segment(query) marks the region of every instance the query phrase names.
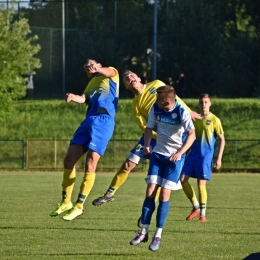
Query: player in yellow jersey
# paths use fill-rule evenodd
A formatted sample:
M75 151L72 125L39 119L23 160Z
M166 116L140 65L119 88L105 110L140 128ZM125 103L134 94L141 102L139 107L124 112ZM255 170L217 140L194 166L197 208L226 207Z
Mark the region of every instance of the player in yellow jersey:
M224 133L220 119L210 112L211 102L210 96L207 94L201 94L199 98L199 107L200 105L202 119L194 122L195 127L196 139L192 145L190 152L186 158L182 172L181 180L184 192L191 202L193 207L192 211L186 220L191 220L200 214L199 221L202 222L207 222L205 217L207 198L206 181L210 180L212 172L212 165L216 141L217 137L220 140L218 154L214 167L218 170L222 164L222 159L225 143ZM199 192L199 203L196 197L194 190L188 181L190 177L196 178Z
M107 145L113 134L115 124L114 120L117 108L119 92L119 78L118 71L112 67L102 67L102 65L94 60L88 59L84 65L84 69L90 81L82 95L77 95L70 93L66 94L65 101L68 102L72 101L81 104L87 103L88 107L85 120L81 124L76 131L71 141L66 155L64 161L64 170L62 186L62 201L54 211L49 214L53 217L57 216L66 211L69 212L62 218L65 220L72 220L78 216L83 214L83 205L94 184L96 167L99 160L106 150ZM75 166L77 162L86 152L85 172L76 203L73 205L71 201L71 197L76 177Z
M139 126L142 130L142 132L145 132L146 124L148 120L148 116L151 108L156 100L156 90L160 87L165 85L161 80L155 80L146 84L142 84L140 79L136 74L128 70L123 73L123 79L126 89L130 90L135 96L132 103L132 111ZM117 172L112 181L108 189L103 196L99 197L91 203L95 206L100 206L107 202L114 200L114 195L117 190L126 180L129 174L142 160L146 159L150 159L150 154L146 155L143 154L144 142L144 136L142 136L136 145L132 149L123 163L121 167ZM200 118L200 115L195 112L190 110L187 106L180 98L176 96L177 101L185 108L190 112L193 119ZM157 137L156 128L152 133L152 139L150 144L151 150L155 146ZM176 185L176 190L181 188L180 182L179 185Z

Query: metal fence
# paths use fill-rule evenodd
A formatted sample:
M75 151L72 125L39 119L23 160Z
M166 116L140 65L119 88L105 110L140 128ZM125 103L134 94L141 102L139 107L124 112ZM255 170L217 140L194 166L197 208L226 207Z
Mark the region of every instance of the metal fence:
M0 169L11 170L15 169L34 170L63 170L63 159L66 153L69 144L69 140L53 139L27 139L25 140L0 140ZM226 144L222 164L222 172L260 172L260 140L226 140ZM104 172L107 171L117 171L125 159L130 149L136 144L136 140L111 140L108 146L105 154L100 160L96 171ZM149 161L146 160L136 167L135 171L146 172ZM84 157L77 163L77 169L82 170L84 169Z

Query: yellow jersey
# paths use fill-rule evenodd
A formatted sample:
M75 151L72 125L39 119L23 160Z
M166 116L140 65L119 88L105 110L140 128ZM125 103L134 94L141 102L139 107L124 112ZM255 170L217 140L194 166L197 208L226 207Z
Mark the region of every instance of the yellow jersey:
M101 74L97 74L91 79L86 88L83 92L88 95L89 99L87 112L87 116L91 116L96 114L101 107L106 109L110 116L111 115L114 119L116 112L118 103L119 93L119 76L118 72L115 68L111 67L108 67L116 72L116 75L112 77L108 78L105 76Z
M139 126L142 130L144 133L146 126L146 124L148 120L148 116L151 109L156 100L156 93L157 95L156 89L162 86L165 86L166 84L159 80L154 80L154 81L147 83L144 87L143 91L139 94L134 97L132 104L132 111ZM176 94L176 98L179 103L180 104L186 109L190 112L191 112L191 110ZM153 140L157 138L157 133L153 131L152 136Z

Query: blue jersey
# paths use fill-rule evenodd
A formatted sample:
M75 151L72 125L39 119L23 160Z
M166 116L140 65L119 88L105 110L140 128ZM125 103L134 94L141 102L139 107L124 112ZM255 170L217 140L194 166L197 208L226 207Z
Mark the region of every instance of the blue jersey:
M88 95L89 100L88 103L87 116L91 116L96 115L98 111L101 107L106 109L109 115L113 117L114 119L116 112L118 103L119 91L119 77L118 72L115 68L111 67L108 67L111 69L115 71L116 71L116 75L113 77L108 78L102 74L98 74L93 77L88 84L84 92L84 93Z
M116 112L118 102L119 86L119 76L116 68L108 67L116 71L116 76L108 78L103 75L99 74L95 75L90 81L87 86L84 92L88 97L88 106L86 118L81 124L75 132L70 144L81 144L83 149L84 153L89 149L94 151L101 155L105 153L108 143L111 138L113 134L114 128L114 119ZM104 113L98 113L100 108L105 108L108 114Z

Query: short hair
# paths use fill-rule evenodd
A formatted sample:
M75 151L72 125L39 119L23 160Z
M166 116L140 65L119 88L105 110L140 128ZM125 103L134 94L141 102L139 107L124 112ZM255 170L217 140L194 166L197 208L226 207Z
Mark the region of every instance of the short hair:
M98 62L96 60L92 59L89 59L85 60L83 67L85 69L86 64L87 64L91 61L93 61L96 65Z
M202 98L207 98L211 99L209 94L205 93L203 93L199 96L199 100L204 99Z
M122 77L123 75L123 77L128 74L133 73L133 72L129 70L125 70L123 73Z
M173 94L174 96L176 95L176 91L175 90L172 86L166 85L164 86L160 86L162 87L157 88L157 90L156 90L158 95L163 94L168 94L166 95L170 94Z

